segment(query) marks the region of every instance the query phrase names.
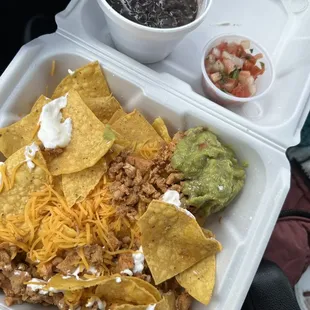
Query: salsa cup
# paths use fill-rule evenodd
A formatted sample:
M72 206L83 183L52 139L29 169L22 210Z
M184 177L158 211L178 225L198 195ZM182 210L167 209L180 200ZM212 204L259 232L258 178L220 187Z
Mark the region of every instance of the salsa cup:
M198 11L196 19L190 23L180 27L172 28L153 28L138 24L124 17L116 11L108 4L106 0L97 0L98 4L104 12L111 36L117 49L123 53L142 63L153 63L162 60L168 56L179 42L189 33L198 27L204 20L212 4L212 0L198 0Z
M201 61L202 79L202 85L204 92L208 98L217 103L221 105L240 105L249 102L258 100L264 96L269 92L271 88L275 78L275 74L271 58L266 50L259 44L252 39L248 37L242 35L232 34L222 34L214 38L213 38L208 42L203 50L203 56ZM206 71L205 66L205 60L211 49L219 44L224 41L229 43L234 42L239 43L244 40L249 40L255 54L262 53L264 57L260 60L265 63L265 70L264 74L258 77L256 81L257 91L255 95L247 98L241 98L224 92L216 87L209 77Z

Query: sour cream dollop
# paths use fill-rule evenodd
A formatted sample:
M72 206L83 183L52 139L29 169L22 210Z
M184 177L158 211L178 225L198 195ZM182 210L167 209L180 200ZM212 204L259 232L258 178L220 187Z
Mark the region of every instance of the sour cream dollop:
M67 106L67 94L54 100L45 105L42 110L39 121L40 127L38 134L38 137L42 142L45 148L50 149L54 149L58 147L63 148L67 146L71 142L72 127L72 123L71 118L67 118L63 123L61 110Z

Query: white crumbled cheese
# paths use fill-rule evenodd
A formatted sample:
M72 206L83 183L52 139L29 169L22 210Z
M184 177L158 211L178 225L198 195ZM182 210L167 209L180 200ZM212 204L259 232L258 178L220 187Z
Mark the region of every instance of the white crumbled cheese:
M67 94L54 100L45 105L42 110L39 121L40 128L38 133L38 137L42 142L45 148L50 149L54 149L58 147L66 147L70 143L72 131L72 123L71 118L67 118L63 123L61 110L67 106Z
M67 279L71 278L71 276L62 276L63 279Z
M134 274L138 273L142 273L142 272L144 268L144 258L143 249L141 245L138 252L132 254L133 259L134 261L134 265L133 272Z
M100 276L100 272L93 266L89 266L91 267L86 271L89 272L94 275L99 276Z
M129 269L126 269L124 270L119 273L124 274L125 274L129 276L133 276L133 272Z
M116 277L115 279L116 283L121 283L122 281L120 277Z
M184 213L190 217L195 219L195 217L191 212L184 208L181 208L181 205L180 196L178 192L174 190L167 190L164 195L163 194L162 201L174 205L178 210Z
M71 274L72 276L76 277L77 280L81 279L78 277L80 276L78 276L81 271L80 268L80 266L78 266L75 271Z
M91 297L88 301L86 305L84 306L87 308L92 308L95 303L96 301L97 303L97 305L98 309L103 310L107 309L106 308L106 302L101 300L97 297Z
M154 310L156 306L156 304L151 304L147 306L146 309L147 310Z
M68 69L68 73L71 75L74 75L75 71L74 71L70 69Z
M50 287L48 290L48 292L55 293L55 294L58 293L62 293L65 291L55 289L54 287Z
M181 205L180 197L178 192L174 190L167 190L164 194L162 198L163 201L167 203L175 205L178 209Z
M15 270L14 273L14 275L18 276L21 275L21 271L19 270Z
M224 186L220 185L219 184L218 189L219 191L223 191L224 190Z
M34 284L27 284L27 288L31 289L33 291L37 291L42 290L42 289L46 284L46 282L40 279L34 278L33 278L28 282L36 283Z
M32 161L32 160L35 156L36 152L40 151L39 150L39 146L34 143L33 143L30 145L25 147L25 153L24 151L25 160L29 169L32 170L35 166L35 165Z

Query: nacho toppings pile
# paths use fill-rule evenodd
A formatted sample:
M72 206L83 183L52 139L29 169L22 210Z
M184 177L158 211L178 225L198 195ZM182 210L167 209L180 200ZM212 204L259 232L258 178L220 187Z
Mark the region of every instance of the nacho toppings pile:
M220 143L215 135L205 128L199 127L183 132L177 132L172 139L163 120L158 116L151 125L138 110L125 112L110 90L98 62L93 62L71 73L58 85L51 98L40 96L29 114L9 127L0 129L0 150L7 159L0 166L0 285L6 296L6 302L8 306L25 302L56 306L60 309L105 309L142 310L189 309L193 298L206 305L210 302L215 282L216 255L222 248L213 233L199 226L207 216L226 207L243 188L245 177L245 171L238 163L233 151Z

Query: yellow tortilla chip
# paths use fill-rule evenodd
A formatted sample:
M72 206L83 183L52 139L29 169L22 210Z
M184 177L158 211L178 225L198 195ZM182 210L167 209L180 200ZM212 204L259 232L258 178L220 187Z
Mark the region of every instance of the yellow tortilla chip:
M107 159L103 158L93 166L78 172L70 174L62 175L62 186L65 198L69 207L73 206L75 203L83 201L88 195L96 186L99 182L107 170L107 165L106 160Z
M0 150L6 158L7 158L14 153L23 147L29 144L33 141L36 135L36 130L38 127L38 123L40 116L42 108L46 103L50 102L50 99L42 95L38 99L34 105L37 108L32 109L31 113L22 118L21 120L7 127L0 129Z
M45 161L40 151L35 154L34 161L38 164L31 170L29 169L25 160L25 147L19 150L9 157L5 162L6 170L6 174L13 187L7 191L3 190L0 194L0 214L13 214L22 213L29 198L29 194L33 192L39 191L44 184L48 183L49 177L47 170ZM14 177L15 170L16 172Z
M84 66L74 71L73 75L67 75L56 88L52 96L52 99L55 99L64 95L71 89L73 88L78 91L81 97L89 98L106 97L110 95L111 93L104 75L101 69L99 62L95 61Z
M115 139L113 132L109 128L102 124L84 103L79 95L76 91L73 90L68 93L67 106L62 110L63 118L71 118L72 122L72 136L69 144L59 156L55 157L51 157L48 161L48 167L51 174L55 176L63 174L68 174L78 172L93 166L106 154L113 144Z
M175 293L172 291L170 291L168 292L164 294L163 293L163 297L165 300L167 305L167 309L170 310L176 310L176 300Z
M64 278L61 274L57 274L50 279L45 287L43 287L43 290L48 290L49 288L53 288L57 290L72 291L78 290L95 286L107 280L107 277L103 276L91 279L77 279L73 276L69 278Z
M111 125L115 123L118 120L124 116L127 115L125 111L121 108L121 109L116 110L112 117L111 118L108 123Z
M119 103L114 96L110 95L110 96L105 97L89 98L91 97L84 98L82 97L85 103L90 109L97 117L99 120L105 124L109 122L109 121L116 111L120 110L120 106L121 107Z
M111 125L112 129L121 135L121 136L126 138L126 140L132 144L136 144L135 145L136 152L147 146L150 145L157 147L159 149L160 145L164 142L162 139L154 129L142 115L136 110L131 113L126 115L119 119Z
M119 305L112 309L117 310L147 310L149 306L155 306L155 308L152 307L151 309L160 310L173 310L176 308L171 308L166 299L163 299L158 302L158 303L142 305L133 305L127 304Z
M157 301L160 301L161 299L161 295L159 291L154 286L147 282L139 278L135 277L131 277L130 279L136 283L139 287L142 287L147 290L150 294L154 296Z
M199 262L176 276L176 279L181 286L186 289L191 296L203 304L208 305L211 299L215 283L216 263L216 259L215 255L212 255L206 258L205 258Z
M155 304L157 301L155 297L149 293L146 289L142 287L137 285L130 277L112 277L102 282L96 289L95 295L109 303L133 304L136 305Z
M172 205L153 199L144 215L139 219L138 223L141 233L141 239L144 255L153 277L156 285L161 283L184 271L203 259L216 253L221 250L221 246L219 242L212 238L206 238L201 228L194 218Z
M56 88L51 99L55 99L64 95L72 89L77 91L85 103L101 122L107 123L116 110L120 109L120 104L111 93L104 75L101 69L100 64L96 61L78 69L71 75L66 76Z
M64 195L63 193L62 176L61 175L53 177L53 187L55 191L63 196Z
M169 134L168 130L162 118L160 117L159 117L155 119L152 125L152 126L163 140L168 143L170 143L171 142L171 138Z

